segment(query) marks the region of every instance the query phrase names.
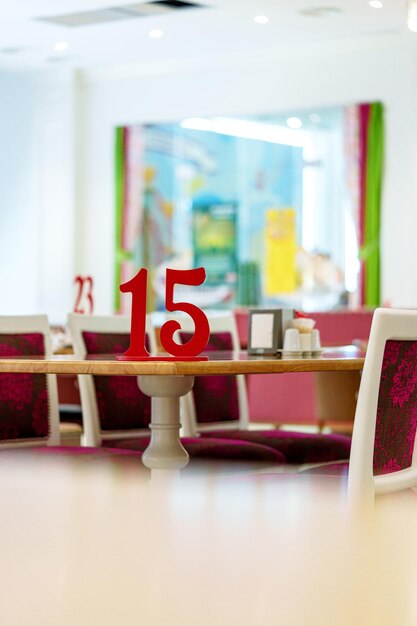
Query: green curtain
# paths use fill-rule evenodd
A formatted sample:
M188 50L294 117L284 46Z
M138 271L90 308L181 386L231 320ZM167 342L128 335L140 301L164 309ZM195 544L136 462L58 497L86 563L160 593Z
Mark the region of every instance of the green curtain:
M120 292L119 287L121 280L122 246L122 226L124 199L125 179L125 159L124 140L125 136L124 127L116 128L115 137L115 262L114 285L114 312L120 311Z
M365 282L364 287L364 305L371 307L380 306L380 237L381 215L381 202L383 175L384 131L384 106L379 102L370 104L367 135L366 170L365 180L364 199L365 210L364 215L364 240L361 255L364 265Z

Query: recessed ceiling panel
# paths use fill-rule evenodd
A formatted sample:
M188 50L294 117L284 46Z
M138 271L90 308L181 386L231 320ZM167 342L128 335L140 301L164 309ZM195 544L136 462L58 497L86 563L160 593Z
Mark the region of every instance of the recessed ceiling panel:
M156 0L153 2L137 3L88 11L41 17L36 19L57 25L72 27L90 26L97 24L157 15L185 9L196 8L201 8L205 5L179 0Z

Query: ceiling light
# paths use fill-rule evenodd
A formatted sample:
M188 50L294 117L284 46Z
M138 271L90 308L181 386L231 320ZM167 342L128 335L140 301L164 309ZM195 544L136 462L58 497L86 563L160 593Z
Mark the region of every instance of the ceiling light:
M259 15L255 17L254 16L254 21L259 24L265 24L269 22L269 18L267 16L263 15Z
M164 31L160 29L151 29L148 34L150 38L159 38L163 37L164 33Z
M297 117L289 117L286 121L288 127L292 129L297 129L301 128L303 124L301 119Z
M384 6L382 1L380 0L369 0L369 3L370 7L377 9L381 9Z
M65 41L56 42L53 48L55 52L63 52L67 50L69 46L68 42Z

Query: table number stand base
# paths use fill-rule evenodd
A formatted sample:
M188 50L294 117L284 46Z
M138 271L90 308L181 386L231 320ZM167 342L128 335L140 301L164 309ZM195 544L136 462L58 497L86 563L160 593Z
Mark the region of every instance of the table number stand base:
M142 456L142 461L147 468L154 469L182 469L189 463L189 455L180 442L180 397L185 395L193 388L194 376L145 375L147 376L138 376L138 384L142 392L151 397L151 439L149 445Z
M194 356L196 357L189 356L185 357L169 356L147 356L143 357L120 355L116 355L116 360L123 361L179 361L183 362L188 361L207 361L209 357L205 356Z

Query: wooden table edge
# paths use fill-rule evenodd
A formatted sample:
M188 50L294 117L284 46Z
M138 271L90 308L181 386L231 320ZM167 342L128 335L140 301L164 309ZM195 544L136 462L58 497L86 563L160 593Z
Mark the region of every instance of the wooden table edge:
M88 360L60 357L54 357L46 360L36 359L9 358L0 359L0 372L6 373L28 373L102 375L191 375L217 375L306 372L345 371L358 371L363 369L364 358L328 358L322 357L307 359L276 359L216 360L200 362L178 362L174 361L130 362L107 360Z
M327 359L323 358L311 359L303 359L276 359L239 361L215 360L206 362L205 364L176 363L177 374L182 375L206 375L221 374L225 375L244 374L279 373L304 372L347 371L359 371L363 369L364 359L360 358L355 358Z

